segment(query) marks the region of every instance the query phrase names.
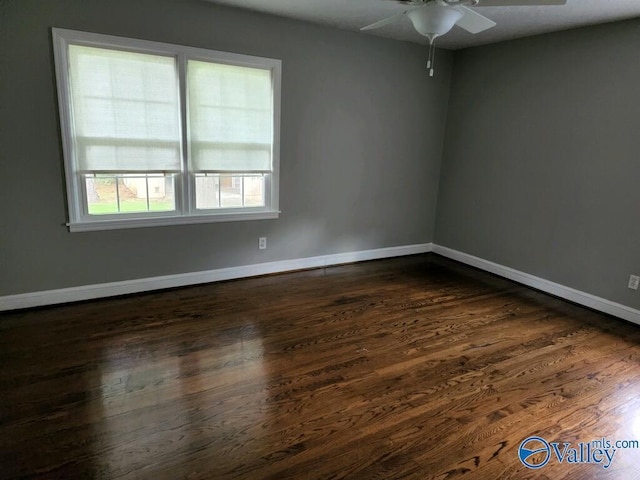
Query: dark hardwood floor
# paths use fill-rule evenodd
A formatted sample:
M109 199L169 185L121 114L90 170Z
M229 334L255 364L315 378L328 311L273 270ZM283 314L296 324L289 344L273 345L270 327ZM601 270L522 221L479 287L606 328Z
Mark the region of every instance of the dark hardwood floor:
M640 479L640 449L616 449L612 462L575 463L570 450L595 439L640 440L640 327L581 308L434 255L422 255L222 283L149 294L5 314L0 319L0 479L391 479L404 478L427 479ZM564 455L560 463L551 445L548 464L531 470L518 459L519 445L532 434L543 438ZM546 458L544 451L528 458L532 463Z

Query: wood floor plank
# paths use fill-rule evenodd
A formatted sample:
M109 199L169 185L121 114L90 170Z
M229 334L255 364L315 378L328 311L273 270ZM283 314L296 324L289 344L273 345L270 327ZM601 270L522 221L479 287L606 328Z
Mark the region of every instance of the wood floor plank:
M573 446L596 439L640 440L640 328L434 255L428 254L227 282L77 304L5 313L0 318L0 479L362 479L601 479L640 479L640 448L617 449L610 467L551 459L538 470L529 469L518 459L519 444L532 435Z

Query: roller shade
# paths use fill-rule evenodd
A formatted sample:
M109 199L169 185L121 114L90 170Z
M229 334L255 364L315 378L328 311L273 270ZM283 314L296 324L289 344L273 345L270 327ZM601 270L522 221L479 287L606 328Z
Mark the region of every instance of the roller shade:
M197 172L215 171L246 172L270 172L272 167L273 115L272 84L271 71L269 70L190 60L187 67L188 88L190 155L193 170Z
M179 95L176 62L174 57L145 54L75 45L70 45L68 52L73 131L78 169L84 171L180 171L181 165Z

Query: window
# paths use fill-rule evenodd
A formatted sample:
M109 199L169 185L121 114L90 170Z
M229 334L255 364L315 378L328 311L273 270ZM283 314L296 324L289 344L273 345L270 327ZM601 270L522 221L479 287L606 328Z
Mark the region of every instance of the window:
M69 229L77 231L233 220L278 218L279 111L281 64L278 60L53 28L54 46L69 213Z

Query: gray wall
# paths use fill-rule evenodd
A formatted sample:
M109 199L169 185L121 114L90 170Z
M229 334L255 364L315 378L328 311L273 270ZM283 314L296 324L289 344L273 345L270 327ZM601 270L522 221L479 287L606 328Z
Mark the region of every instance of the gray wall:
M627 288L629 273L640 274L640 56L640 29L637 20L530 38L457 52L455 56L436 225L436 242L440 244L635 308L640 308L640 294Z
M424 47L220 7L200 0L0 0L0 176L4 181L0 194L3 210L0 231L0 296L59 288L204 270L263 262L432 241L439 172L450 79L451 55L441 51L435 80L427 76ZM82 233L67 233L66 209L50 30L53 26L283 59L280 219ZM256 241L260 235L268 236L268 251L258 251Z

